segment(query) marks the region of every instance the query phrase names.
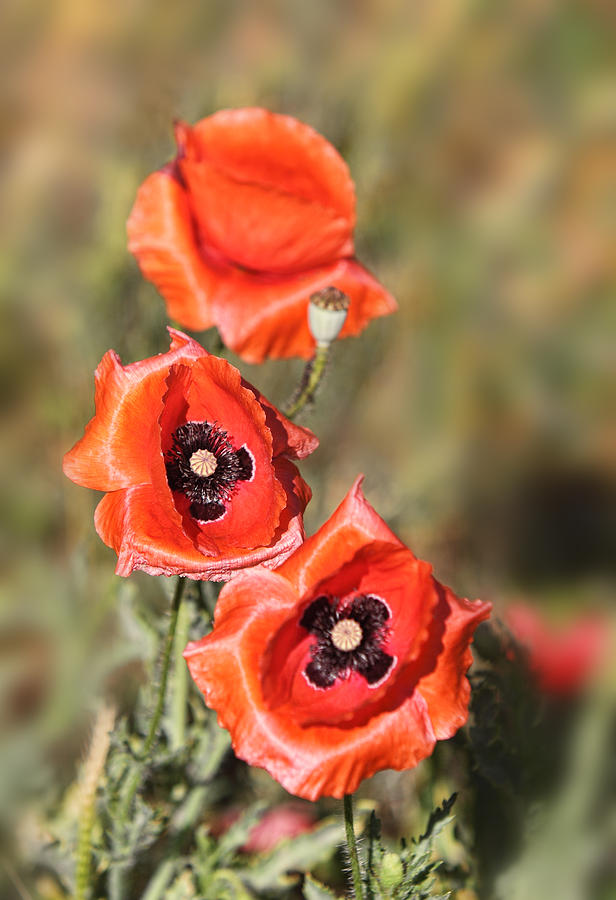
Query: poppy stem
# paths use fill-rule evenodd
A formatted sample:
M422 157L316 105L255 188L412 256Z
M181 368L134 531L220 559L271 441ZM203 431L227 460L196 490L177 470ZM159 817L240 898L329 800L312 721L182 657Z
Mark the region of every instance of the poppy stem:
M345 826L348 850L354 890L354 895L357 900L363 900L364 895L361 874L358 852L354 828L353 813L353 798L352 794L345 794L343 800Z
M130 814L133 802L145 776L146 771L156 739L160 722L164 708L165 697L174 642L182 596L186 579L180 575L177 580L172 602L170 620L163 649L161 671L156 703L146 738L139 759L140 764L135 767L126 783L123 793L119 802L115 818L117 834L121 833ZM114 900L121 900L124 896L124 878L128 862L127 860L118 863L110 869L110 897Z
M325 372L329 356L330 343L317 343L315 355L306 365L297 393L282 411L288 418L292 418L300 412L308 402L312 401Z
M141 756L146 762L154 745L163 711L171 658L181 601L186 579L179 575L177 581L172 603L170 620L163 651L161 672L156 704L146 739L144 743Z
M183 656L183 651L188 641L188 635L190 624L190 607L186 602L179 607L173 653L174 661L173 684L171 694L171 728L170 743L172 752L182 748L185 742L186 722L186 714L189 680L189 672Z

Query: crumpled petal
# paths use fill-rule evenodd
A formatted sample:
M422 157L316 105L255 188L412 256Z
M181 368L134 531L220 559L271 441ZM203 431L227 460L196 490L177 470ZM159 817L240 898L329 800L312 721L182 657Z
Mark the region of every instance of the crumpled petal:
M144 277L153 282L166 300L169 317L194 330L203 330L215 324L212 316L211 301L216 292L217 280L215 269L206 265L200 253L186 190L174 173L175 167L170 165L148 177L141 186L127 223L128 248L137 259Z
M303 540L303 513L312 493L286 455L305 455L319 443L307 429L296 428L256 391L229 362L209 355L199 344L181 333L169 328L172 340L169 352L123 367L115 353L107 353L97 371L96 412L84 436L65 457L65 473L79 484L108 492L94 513L97 532L118 554L117 574L127 575L136 568L153 574L182 575L199 579L227 580L240 568L257 564L274 566L282 562ZM252 459L251 476L234 482L223 518L201 523L189 514L190 500L183 492L169 487L166 463L178 427L189 421L210 422L228 434L234 449L246 448Z
M128 222L129 249L136 255L144 275L155 283L167 302L169 315L191 329L203 329L216 324L226 344L248 362L260 362L267 357L312 356L316 344L307 326L307 308L310 294L332 284L349 295L351 304L341 337L358 334L371 319L397 310L395 300L354 257L353 232L355 221L355 192L347 166L333 146L313 129L295 119L256 108L220 111L191 127L183 123L176 124L177 155L174 161L149 177L141 187Z
M430 754L437 739L451 736L467 718L469 686L465 675L472 659L469 646L475 626L489 615L490 604L459 599L434 579L429 565L414 558L362 497L360 477L329 521L272 573L260 567L240 573L221 593L216 607L214 631L200 641L190 643L184 653L192 676L208 704L217 711L220 724L230 731L235 753L250 764L263 767L290 792L314 801L323 795L340 797L355 790L361 780L384 768L402 769L411 767ZM306 608L320 593L341 599L373 594L390 609L385 634L380 637L381 649L396 659L380 684L369 685L357 670L340 669L331 687L316 687L304 677L315 639L300 623Z
M314 354L315 342L308 328L307 316L310 294L332 285L349 295L351 303L340 337L358 334L373 318L394 312L398 308L395 300L361 264L353 259L342 259L325 266L289 276L255 276L237 269L228 269L213 300L214 315L221 335L226 345L248 362L259 363L268 357L281 358L296 356L309 358Z
M193 361L205 355L206 351L195 341L170 327L171 343L169 352L124 367L114 350L107 351L95 372L95 415L86 427L84 435L64 457L63 472L75 483L98 490L109 491L149 482L151 477L151 462L153 455L160 451L160 442L157 430L157 415L162 408L163 385L170 366L183 361ZM153 414L145 418L139 414L142 409L148 409ZM136 416L141 422L136 428Z

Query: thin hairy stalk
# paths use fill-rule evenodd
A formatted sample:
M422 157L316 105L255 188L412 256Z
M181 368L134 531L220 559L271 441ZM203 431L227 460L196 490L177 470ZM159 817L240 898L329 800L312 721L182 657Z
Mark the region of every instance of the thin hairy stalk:
M89 896L92 848L92 833L96 817L96 794L97 786L105 764L110 742L110 733L114 724L116 712L115 707L105 706L100 709L95 722L92 736L80 779L79 796L78 844L77 848L75 874L75 900L85 900Z
M149 729L139 758L140 764L134 768L124 787L115 816L116 833L121 833L131 812L133 802L145 776L157 735L164 707L165 697L173 648L182 596L186 579L180 576L177 580L172 603L169 625L163 649L160 679L156 703L152 716ZM124 900L124 876L130 861L124 860L117 863L111 868L109 882L111 900Z
M346 837L354 891L355 900L364 900L364 896L361 875L357 846L354 829L353 814L353 799L352 795L346 794L343 799Z
M306 404L312 400L323 377L329 357L330 344L317 344L315 355L306 365L297 394L284 409L284 413L288 418L292 418L303 409Z
M190 623L190 612L189 605L185 603L179 609L173 652L174 660L173 687L171 692L170 711L171 729L170 742L171 750L176 751L185 745L186 720L186 714L189 680L188 668L183 657L183 651L188 641L188 634Z

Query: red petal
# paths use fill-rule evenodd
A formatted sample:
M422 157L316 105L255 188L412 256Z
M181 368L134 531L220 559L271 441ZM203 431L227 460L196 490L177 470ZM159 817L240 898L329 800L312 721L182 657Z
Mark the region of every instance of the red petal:
M307 315L309 298L312 293L330 285L336 286L351 298L350 309L341 333L342 337L357 334L374 318L394 312L398 308L395 300L364 267L353 259L342 259L327 266L284 277L251 275L238 269L230 269L221 274L218 289L213 301L214 317L225 344L249 362L260 363L267 357L282 358L297 356L308 358L314 354L315 342L308 328Z
M301 598L317 583L333 575L361 549L373 541L382 541L404 549L412 557L411 551L406 548L366 500L361 489L363 475L357 478L346 497L332 515L314 535L306 539L297 552L280 568L280 572L296 589Z
M312 453L319 445L319 440L309 429L295 424L290 420L263 396L254 386L242 379L242 386L251 391L264 410L267 426L271 433L273 442L272 452L274 457L284 454L293 458L303 459Z
M211 299L216 289L216 275L214 270L207 267L200 254L187 195L183 187L169 167L149 176L141 186L127 223L128 247L137 259L144 276L155 284L165 299L169 316L191 329L200 330L211 327L214 323L211 310Z
M382 768L403 769L414 765L432 751L435 739L422 697L416 694L404 700L396 709L379 712L363 725L350 728L332 726L301 726L289 716L282 716L270 708L263 692L261 674L271 637L296 608L297 598L286 579L258 568L249 574L241 574L222 592L217 606L215 631L200 642L189 644L185 652L191 674L204 694L207 703L219 712L219 722L230 730L236 754L253 765L262 766L289 791L312 800L324 795L339 797L355 790L360 781Z
M84 435L64 457L63 470L70 479L83 486L104 491L112 491L150 481L152 459L161 453L156 412L162 408L163 385L170 365L182 361L192 361L206 354L200 345L182 333L169 328L172 339L170 351L123 367L118 356L113 350L106 353L95 373L95 415L86 427Z
M198 122L194 128L179 122L176 132L180 152L195 160L206 159L232 179L276 188L289 194L320 203L323 207L330 207L339 215L350 219L354 217L355 201L354 189L347 165L332 145L321 135L308 125L292 117L274 113L262 108L225 109Z
M192 520L195 542L200 546L202 534L208 547L213 541L219 555L236 549L268 545L272 539L286 501L286 492L276 478L272 460L272 436L266 425L265 413L252 392L243 386L239 371L224 360L209 355L196 362L191 371L192 378L188 392L188 420L215 422L227 432L236 450L245 445L251 455L254 469L251 480L238 482L222 519L198 525Z
M374 542L365 546L332 577L314 584L308 602L321 593L338 598L368 594L379 597L389 609L388 634L381 648L394 658L394 664L380 685L369 685L363 677L354 673L325 690L314 689L303 675L311 656L310 649L315 640L298 624L307 602L302 604L296 616L272 640L269 652L271 679L264 679L264 689L272 706L279 707L279 715L290 715L303 724L335 724L344 721L347 726L365 723L370 715L379 712L389 704L390 695L395 695L396 706L412 693L417 678L408 678L405 673L402 687L395 685L400 669L407 671L420 654L425 657L425 645L433 619L433 610L438 600L429 564L418 560L405 548L382 542Z
M102 540L118 553L117 575L128 576L135 568L153 575L182 575L199 580L227 581L239 570L259 564L274 567L288 556L303 540L302 516L296 515L287 522L285 530L279 529L269 547L259 547L246 551L232 551L219 557L203 555L183 531L181 517L173 505L169 493L169 503L153 485L142 485L106 494L98 505L95 516L96 529Z
M425 647L425 655L428 660L432 655L436 662L434 670L420 679L416 687L426 701L429 714L437 740L450 738L467 720L470 685L465 675L473 660L470 644L477 624L489 617L492 606L486 602L460 599L448 588L435 581L440 593L440 601L434 612L434 620L445 623L443 634L432 632L431 647Z
M287 272L305 269L353 253L352 235L355 201L353 184L346 165L334 148L320 135L308 126L290 117L274 114L262 109L225 110L203 120L193 128L180 123L176 129L179 151L178 163L188 186L193 210L204 244L216 247L232 262L258 271Z

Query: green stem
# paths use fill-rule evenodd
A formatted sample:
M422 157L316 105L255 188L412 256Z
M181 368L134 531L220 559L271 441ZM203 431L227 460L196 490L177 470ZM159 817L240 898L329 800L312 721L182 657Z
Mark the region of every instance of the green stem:
M147 736L143 746L141 755L143 760L147 761L156 739L158 729L163 712L172 651L181 601L185 583L185 577L179 576L177 582L173 598L169 625L164 645L160 679L157 700Z
M312 400L324 374L329 356L330 344L317 344L315 355L307 364L303 374L298 393L283 411L288 418L292 418L300 412L308 402Z
M364 895L363 890L359 860L354 829L353 814L353 799L352 795L346 794L343 799L346 836L354 890L355 900L363 900Z
M171 728L170 745L172 751L176 751L183 747L185 742L186 718L186 709L188 693L189 678L188 668L183 657L183 651L187 643L190 623L190 612L189 605L185 603L179 610L173 653L174 659L174 666L173 685L171 695Z
M91 840L95 817L95 810L94 797L88 799L80 817L76 863L74 900L86 900L90 882L91 856Z
M132 804L144 778L155 742L164 707L165 697L170 665L180 606L186 578L178 576L172 603L170 620L163 650L160 680L155 708L150 722L150 726L140 756L140 764L134 768L126 784L116 814L116 834L121 832L131 811ZM124 877L129 863L127 859L110 868L110 897L114 900L121 900L124 896Z

